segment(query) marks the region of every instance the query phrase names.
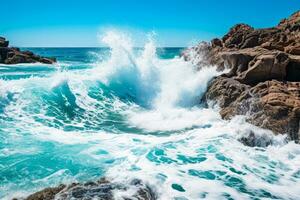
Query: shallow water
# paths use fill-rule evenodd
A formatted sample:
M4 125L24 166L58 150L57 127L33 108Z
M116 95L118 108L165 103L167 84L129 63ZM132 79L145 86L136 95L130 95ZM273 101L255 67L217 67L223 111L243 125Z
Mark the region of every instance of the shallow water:
M49 186L78 181L96 180L104 176L114 181L123 182L136 178L141 179L152 187L161 199L300 199L300 146L292 142L286 143L284 135L275 137L269 132L247 124L241 116L227 122L220 118L217 107L206 108L200 104L201 97L205 91L209 80L218 74L213 66L197 71L194 65L179 58L181 48L157 48L151 39L143 48L133 48L132 41L124 35L109 33L101 39L111 48L36 48L31 50L38 54L57 57L59 62L55 66L38 64L0 65L0 199L9 199L13 197L23 196ZM250 148L238 142L238 138L252 130L263 139L273 140L273 145L263 148Z

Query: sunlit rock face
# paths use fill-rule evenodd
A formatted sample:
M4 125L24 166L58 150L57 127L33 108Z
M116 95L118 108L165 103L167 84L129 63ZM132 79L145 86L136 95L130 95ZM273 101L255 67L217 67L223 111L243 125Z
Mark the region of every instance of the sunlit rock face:
M182 54L186 60L191 60L200 55L205 60L197 63L200 69L204 65L216 65L220 71L228 68L229 72L225 73L211 81L207 91L203 99L205 101L216 101L221 108L220 113L224 119L229 119L236 115L247 115L247 120L255 125L272 130L276 134L288 134L290 139L299 141L300 96L300 10L288 18L281 21L276 27L261 29L257 29L245 24L238 24L231 28L227 34L221 39L216 38L209 43L202 43L197 46L187 50Z

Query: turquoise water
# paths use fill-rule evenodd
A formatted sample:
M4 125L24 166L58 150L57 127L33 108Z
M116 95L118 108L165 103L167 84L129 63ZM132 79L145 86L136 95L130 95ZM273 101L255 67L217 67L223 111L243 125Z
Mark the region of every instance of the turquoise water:
M300 199L300 147L292 142L286 143L283 136L275 137L269 132L247 124L241 116L226 122L220 118L217 107L205 107L200 104L200 100L210 79L218 73L213 66L197 71L194 65L179 58L182 48L156 48L152 41L147 43L143 49L132 48L125 40L117 41L105 38L110 48L39 48L29 49L38 54L57 57L58 61L57 65L23 64L8 66L0 65L0 199L8 199L26 195L46 187L77 181L95 180L104 176L114 181L124 181L135 178L139 178L151 186L162 199ZM262 139L273 140L273 146L250 148L238 142L238 138L253 131Z

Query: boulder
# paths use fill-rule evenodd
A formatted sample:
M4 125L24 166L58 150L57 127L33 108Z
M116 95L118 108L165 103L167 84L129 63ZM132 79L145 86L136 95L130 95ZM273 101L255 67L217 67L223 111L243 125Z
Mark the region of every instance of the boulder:
M84 183L73 183L69 185L61 185L54 187L46 188L33 194L32 194L25 198L25 200L70 200L93 199L100 199L111 200L115 199L113 193L117 191L126 192L124 191L130 190L134 191L130 196L126 195L121 199L131 200L135 199L140 200L156 200L157 197L153 190L147 185L145 185L142 181L135 179L131 181L127 184L117 183L113 183L109 181L104 178L97 181L92 181ZM17 200L17 198L14 199Z

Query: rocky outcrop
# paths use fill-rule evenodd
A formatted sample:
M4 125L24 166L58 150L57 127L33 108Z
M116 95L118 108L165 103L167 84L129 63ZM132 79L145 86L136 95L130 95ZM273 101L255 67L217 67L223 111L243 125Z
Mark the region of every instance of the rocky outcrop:
M299 129L300 107L300 82L283 82L275 80L261 82L253 86L239 82L239 81L231 78L219 76L212 81L204 97L206 101L213 100L217 102L221 108L220 113L224 119L229 119L236 115L246 115L248 121L254 125L272 130L275 133L281 134L288 133L291 140L299 140Z
M275 28L255 29L247 24L239 24L232 27L226 35L220 39L216 38L209 43L202 43L184 52L183 55L186 60L194 59L197 55L201 55L201 59L197 63L200 68L204 65L216 65L220 71L225 68L231 69L228 73L225 73L211 81L206 93L203 98L204 102L212 101L217 102L220 107L220 114L225 119L229 119L236 115L246 115L249 122L260 127L270 129L276 134L288 134L289 138L299 142L300 134L299 126L300 120L300 10L288 18L281 21Z
M47 188L33 194L25 198L21 198L19 199L32 200L76 200L87 199L85 200L94 199L100 199L111 200L115 199L113 193L119 191L124 193L123 196L119 196L118 199L131 200L155 200L157 199L156 195L151 188L143 183L139 180L135 179L131 181L128 185L117 183L113 183L103 178L101 180L84 183L75 183L68 185L60 185L56 187L51 188ZM129 191L126 196L125 192L130 189L132 189L130 193ZM18 200L16 197L14 200ZM133 194L132 190L135 191Z
M9 43L9 41L6 41L6 39L2 37L0 37L0 63L7 64L29 63L35 63L40 62L38 63L52 64L56 62L56 60L55 58L51 58L43 57L36 55L33 52L29 51L20 51L20 48L8 47Z
M0 47L8 47L9 43L9 41L5 41L7 40L3 37L0 37Z

